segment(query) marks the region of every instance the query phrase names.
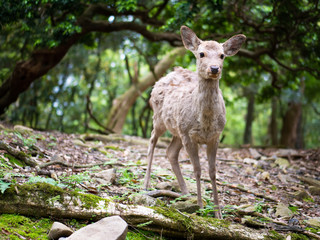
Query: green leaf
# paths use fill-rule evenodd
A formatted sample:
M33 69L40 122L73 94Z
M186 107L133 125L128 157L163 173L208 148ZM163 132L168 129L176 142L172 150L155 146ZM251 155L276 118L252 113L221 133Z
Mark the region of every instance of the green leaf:
M0 180L0 191L2 194L10 187L11 183L3 182L5 181Z

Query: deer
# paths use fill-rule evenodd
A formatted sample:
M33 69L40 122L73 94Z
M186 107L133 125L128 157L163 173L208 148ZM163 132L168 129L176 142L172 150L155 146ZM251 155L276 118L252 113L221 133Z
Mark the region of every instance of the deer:
M166 151L166 155L179 184L182 196L189 193L178 162L179 153L182 147L187 151L193 166L197 189L197 204L203 209L203 203L201 193L201 166L199 160L198 149L200 144L207 146L206 150L215 209L215 217L221 219L222 216L218 198L218 193L216 183L216 157L219 141L219 137L223 130L226 123L226 113L224 100L219 85L219 81L221 77L224 59L227 57L235 55L240 49L246 38L243 34L233 36L223 43L219 43L215 41L204 41L198 38L194 32L186 26L181 26L180 30L182 42L186 49L191 51L196 58L196 72L185 69L181 67L177 67L171 72L157 81L152 90L151 97L149 102L153 111L153 128L149 142L147 157L147 169L144 180L144 189L150 189L150 177L153 158L155 147L159 137L164 134L167 130L172 134L172 139Z

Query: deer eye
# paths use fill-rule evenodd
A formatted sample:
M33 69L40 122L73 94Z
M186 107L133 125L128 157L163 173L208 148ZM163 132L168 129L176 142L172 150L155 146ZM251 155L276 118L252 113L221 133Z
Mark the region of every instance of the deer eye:
M203 58L205 56L203 52L200 52L200 58Z
M220 57L222 60L224 58L224 54L221 54Z

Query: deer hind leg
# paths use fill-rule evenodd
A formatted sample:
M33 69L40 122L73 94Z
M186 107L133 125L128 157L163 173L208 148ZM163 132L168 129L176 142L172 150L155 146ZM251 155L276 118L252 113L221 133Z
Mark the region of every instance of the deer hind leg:
M150 180L151 170L153 158L154 150L159 137L160 136L162 135L164 131L154 128L151 134L151 136L148 149L147 161L148 163L147 170L144 181L144 189L146 189L147 190L150 186Z
M222 216L219 204L217 187L216 184L216 156L218 145L218 139L210 144L207 145L207 153L209 168L209 175L211 180L213 193L214 200L216 212L215 210L215 217L221 219L222 219Z
M167 149L167 156L169 160L173 171L177 178L182 194L183 195L184 195L188 194L188 190L186 184L182 175L180 167L178 161L179 153L182 147L183 146L180 138L176 136L173 136L172 140L168 148Z

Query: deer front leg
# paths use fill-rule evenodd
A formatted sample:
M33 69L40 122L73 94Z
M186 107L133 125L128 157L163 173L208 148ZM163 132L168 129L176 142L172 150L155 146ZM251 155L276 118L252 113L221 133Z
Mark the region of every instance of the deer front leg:
M183 141L185 148L188 153L190 158L193 165L195 178L196 178L197 192L197 202L201 209L202 207L203 209L203 205L201 193L201 168L199 160L198 151L198 144L192 141L191 140L189 137L184 137Z
M184 195L188 194L188 190L186 184L182 175L181 170L179 165L178 160L179 153L182 147L182 143L180 138L176 136L173 136L172 140L168 148L167 149L167 156L170 162L172 169L176 176L182 193L182 195Z
M219 140L220 139L218 139L207 145L207 153L209 168L209 175L211 180L213 193L214 201L216 207L215 216L217 218L222 219L222 216L219 204L217 187L216 184L216 156Z

